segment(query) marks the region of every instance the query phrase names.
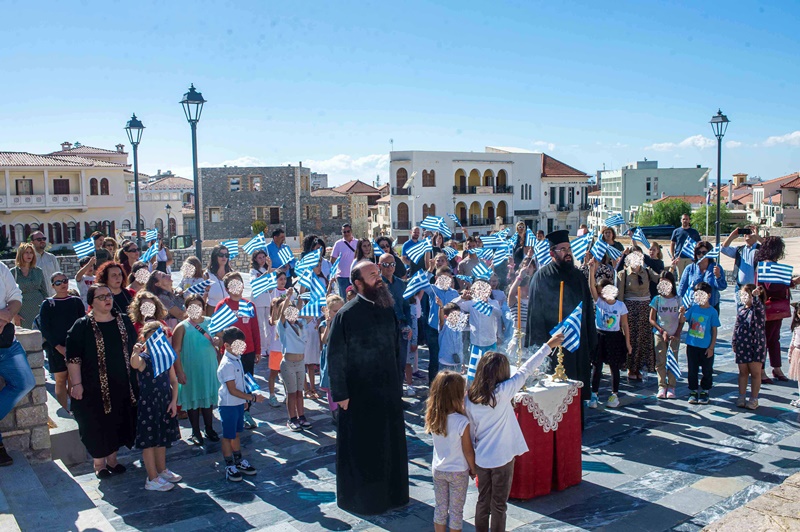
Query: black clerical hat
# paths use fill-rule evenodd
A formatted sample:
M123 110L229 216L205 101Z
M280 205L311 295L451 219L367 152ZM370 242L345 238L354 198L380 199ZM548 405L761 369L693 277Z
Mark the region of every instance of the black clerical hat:
M569 232L566 230L558 230L550 233L546 235L546 239L550 242L550 246L554 247L562 243L569 243Z

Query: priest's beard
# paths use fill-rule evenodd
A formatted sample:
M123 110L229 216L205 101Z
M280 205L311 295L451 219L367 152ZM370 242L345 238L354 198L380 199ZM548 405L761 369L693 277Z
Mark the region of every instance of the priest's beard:
M371 285L364 283L363 286L362 295L367 299L373 302L377 306L381 308L389 308L394 306L394 298L386 285L381 281L377 282L381 284Z
M571 253L559 258L557 253L554 261L560 270L565 270L570 269L574 267L574 262Z

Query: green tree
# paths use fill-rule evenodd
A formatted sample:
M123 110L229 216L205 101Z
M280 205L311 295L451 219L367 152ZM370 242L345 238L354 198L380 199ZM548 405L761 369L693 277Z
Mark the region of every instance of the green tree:
M637 224L641 226L664 225L671 225L677 227L681 225L681 215L692 212L691 205L687 202L681 199L676 198L670 199L653 204L648 203L649 208L641 210L638 216Z
M639 212L637 218L636 225L641 226L649 226L656 225L654 222L654 214L650 202L647 202Z
M706 210L710 209L708 213L708 234L715 235L716 209L716 204L708 206L703 206L695 211L692 215L692 226L702 233L705 233L706 223ZM725 204L720 204L720 232L724 237L731 232L736 226L747 227L747 222L743 223L737 224L730 221L730 214Z
M254 235L256 235L262 232L267 228L267 224L263 221L261 220L254 220L251 226Z

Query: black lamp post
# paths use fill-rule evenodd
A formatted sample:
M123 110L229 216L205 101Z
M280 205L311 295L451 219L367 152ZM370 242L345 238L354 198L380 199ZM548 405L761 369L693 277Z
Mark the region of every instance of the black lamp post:
M141 121L133 114L131 119L127 123L125 129L130 142L133 147L134 194L135 198L135 213L136 219L135 223L137 248L142 248L142 239L141 234L142 230L141 223L139 195L138 168L138 147L145 127Z
M192 137L193 165L194 193L195 229L196 238L195 245L195 252L198 259L202 260L202 240L200 228L202 213L200 212L199 189L199 182L197 156L197 143L196 128L202 112L203 105L206 101L200 92L197 92L192 83L190 88L181 101L185 115L191 127Z
M167 224L166 231L167 241L168 243L171 235L170 230L170 219L171 207L168 203L165 207L166 214L167 218L166 217Z
M726 116L722 114L720 109L717 114L713 116L710 122L715 136L716 136L718 143L717 177L716 188L716 220L715 224L716 246L719 247L721 238L720 217L721 213L720 209L721 203L721 143L728 126L729 120Z

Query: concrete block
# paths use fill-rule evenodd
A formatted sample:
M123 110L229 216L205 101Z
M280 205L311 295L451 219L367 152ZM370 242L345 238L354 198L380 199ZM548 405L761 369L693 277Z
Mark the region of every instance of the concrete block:
M38 368L42 368L44 365L44 359L45 361L44 353L41 349L38 351L26 351L29 365L33 369Z
M17 426L21 428L42 425L46 426L48 417L47 407L45 403L41 405L35 405L22 408L17 408L16 412L17 420Z
M30 433L26 430L23 434L11 435L4 435L3 442L7 450L19 451L27 453L30 448Z
M33 389L30 394L31 402L36 405L46 404L48 394L46 388L43 386L38 386Z
M51 446L49 430L48 425L43 425L45 426L34 427L31 431L30 440L32 450L38 450L49 449Z
M33 374L35 379L35 386L44 386L46 383L46 378L44 372L42 368L37 368L33 370Z
M16 418L14 414L13 409L10 413L0 420L0 432L5 432L10 430L16 427Z
M17 328L15 332L17 341L19 341L26 353L42 352L42 344L43 342L41 333L40 331L21 328Z
M18 408L22 406L28 405L31 403L30 394L27 394L21 398L17 403L14 408Z

